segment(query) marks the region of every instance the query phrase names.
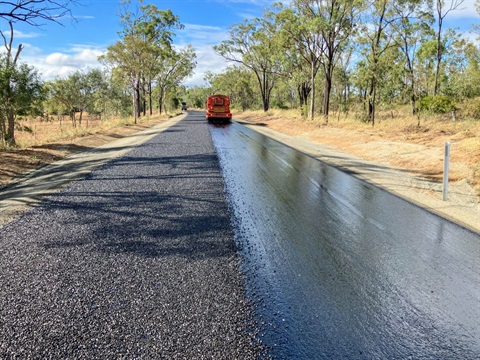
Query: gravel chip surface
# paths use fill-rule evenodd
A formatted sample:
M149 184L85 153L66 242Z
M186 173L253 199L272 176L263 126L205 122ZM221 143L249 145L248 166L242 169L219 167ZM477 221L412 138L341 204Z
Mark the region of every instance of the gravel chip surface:
M261 356L262 347L255 339L255 327L252 322L252 309L245 297L244 280L241 273L220 170L207 125L200 115L190 115L184 120L121 157L113 160L0 230L0 358L37 359L114 359L253 359Z

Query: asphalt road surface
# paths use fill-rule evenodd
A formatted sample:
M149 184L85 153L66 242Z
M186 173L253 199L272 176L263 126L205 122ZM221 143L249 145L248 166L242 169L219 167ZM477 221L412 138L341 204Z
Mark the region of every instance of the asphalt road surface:
M260 327L260 336L276 359L480 359L480 240L479 236L352 176L329 166L236 123L224 126L211 126L212 136L219 157L234 218L237 240L242 249L248 294L258 306L256 318Z
M190 112L184 120L87 175L0 230L0 358L65 359L121 358L130 359L252 359L270 357L277 359L478 359L480 352L480 241L479 236L394 196L235 123L224 125L206 124L203 112Z
M251 307L245 297L245 288L230 222L231 218L225 199L223 180L207 124L202 114L196 113L118 158L103 165L64 190L0 229L0 359L177 359L251 359L260 354L263 348L253 339L255 328L251 321Z

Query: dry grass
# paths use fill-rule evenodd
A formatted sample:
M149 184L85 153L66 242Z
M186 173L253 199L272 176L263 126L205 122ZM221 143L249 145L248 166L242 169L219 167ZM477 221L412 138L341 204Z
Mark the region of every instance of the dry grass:
M86 151L90 149L129 135L164 121L169 118L166 116L154 116L139 119L135 125L133 119L114 119L107 121L103 121L91 119L84 119L82 126L73 127L70 122L51 121L45 122L34 120L27 120L20 123L20 129L16 133L17 147L13 149L6 149L0 150L0 187L4 186L11 182L15 177L20 176L40 167L58 160L75 153Z
M266 113L262 111L236 112L233 117L265 126L290 135L306 138L365 159L396 168L407 170L419 176L435 181L441 181L443 176L443 163L445 142L450 142L451 148L450 181L467 181L480 195L480 122L468 120L453 121L447 117L422 117L418 127L418 117L408 115L408 109L399 108L392 111L378 112L375 126L356 119L353 113L349 115L334 113L330 117L327 125L322 116L312 121L301 117L298 111L274 109Z
M82 121L82 125L78 125L74 128L69 120L42 121L35 119L26 120L18 122L20 126L16 133L16 140L18 148L23 149L50 143L62 142L66 142L83 137L125 126L134 125L133 119L112 119L105 121L97 119L89 119L88 117ZM147 121L142 119L141 121Z

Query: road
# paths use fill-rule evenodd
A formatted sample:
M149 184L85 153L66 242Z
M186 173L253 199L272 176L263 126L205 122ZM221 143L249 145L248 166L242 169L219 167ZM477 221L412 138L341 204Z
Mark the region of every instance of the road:
M224 184L207 125L203 117L193 115L160 133L141 145L130 147L116 158L100 165L63 190L0 229L0 359L120 359L191 359L204 358L227 359L252 359L261 352L261 346L252 340L255 329L251 321L251 309L245 297L244 285L224 194ZM57 176L62 176L62 170L55 168Z
M224 125L207 125L201 112L191 111L185 119L152 137L144 143L126 148L113 160L106 162L97 159L91 162L101 165L0 230L0 358L179 358L253 359L269 355L276 359L476 359L480 353L480 241L479 236L388 193L235 123ZM261 343L251 339L256 334Z
M261 337L275 358L316 359L480 359L480 236L443 219L391 194L316 160L236 123L230 125L212 127L212 135L220 160L228 194L234 214L237 240L242 249L249 296L255 300Z

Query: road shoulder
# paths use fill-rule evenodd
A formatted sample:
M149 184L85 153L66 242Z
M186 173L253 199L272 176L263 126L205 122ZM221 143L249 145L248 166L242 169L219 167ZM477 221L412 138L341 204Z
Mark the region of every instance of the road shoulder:
M35 206L47 197L61 190L73 181L77 180L89 173L94 169L112 159L124 154L134 147L152 138L159 133L166 130L183 119L187 115L185 114L168 120L142 131L95 148L89 151L78 153L33 171L17 179L1 190L0 197L0 228L12 221L29 209Z

